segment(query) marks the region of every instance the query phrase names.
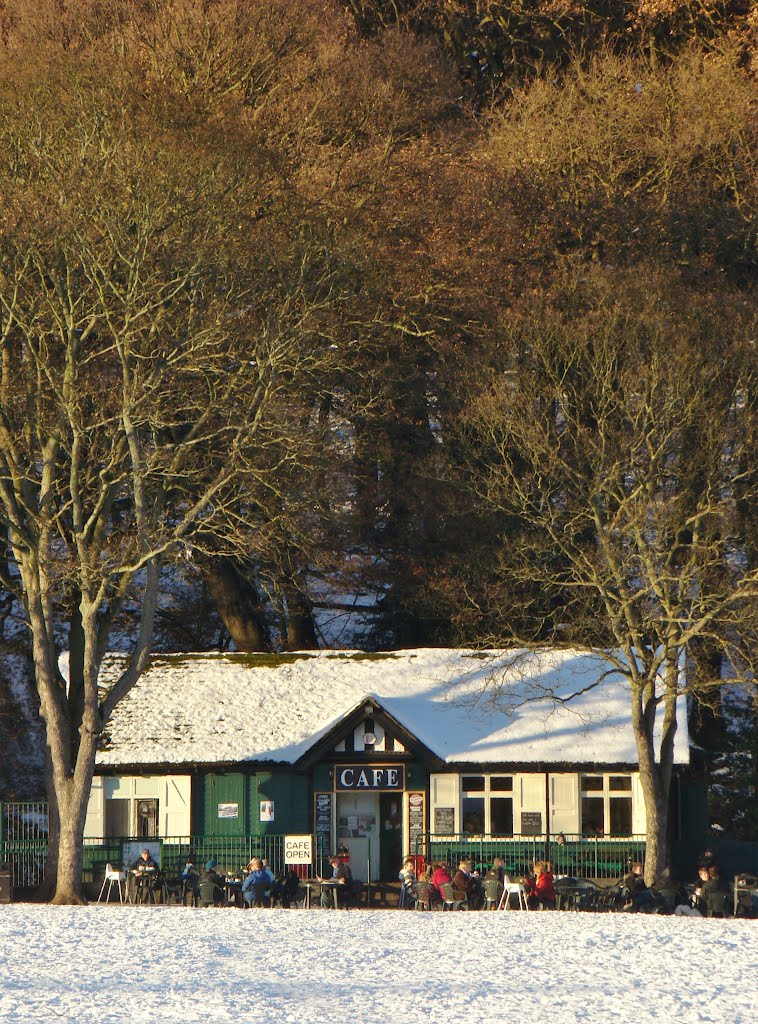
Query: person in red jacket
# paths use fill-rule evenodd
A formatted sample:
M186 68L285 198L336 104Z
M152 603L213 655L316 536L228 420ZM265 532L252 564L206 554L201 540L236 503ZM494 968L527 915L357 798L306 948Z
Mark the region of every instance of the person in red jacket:
M437 899L441 899L440 886L447 883L451 883L452 879L449 871L446 865L441 862L437 862L432 865L432 870L431 881L433 898Z
M533 875L526 880L529 886L528 902L530 909L556 909L556 895L554 885L554 877L546 862L539 861L534 864Z

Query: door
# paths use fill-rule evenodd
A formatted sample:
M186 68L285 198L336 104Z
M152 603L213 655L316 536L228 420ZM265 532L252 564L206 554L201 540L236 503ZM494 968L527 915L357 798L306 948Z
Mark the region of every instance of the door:
M350 866L354 877L366 881L370 863L370 877L375 880L379 877L379 845L378 808L379 798L376 793L337 793L337 813L336 830L337 854L346 849L350 854Z
M402 845L402 810L403 804L402 793L382 793L379 798L380 842L380 881L395 881L402 865L403 852Z

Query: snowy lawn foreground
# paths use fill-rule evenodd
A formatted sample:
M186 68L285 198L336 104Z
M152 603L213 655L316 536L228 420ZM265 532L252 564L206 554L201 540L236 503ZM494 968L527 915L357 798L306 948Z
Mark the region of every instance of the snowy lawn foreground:
M98 906L67 908L13 905L0 908L0 1021L47 1024L161 1024L211 1022L290 1024L400 1024L464 1022L468 1024L592 1022L666 1022L754 1022L758 1000L758 922L568 913L420 913L395 911L199 910L186 908Z

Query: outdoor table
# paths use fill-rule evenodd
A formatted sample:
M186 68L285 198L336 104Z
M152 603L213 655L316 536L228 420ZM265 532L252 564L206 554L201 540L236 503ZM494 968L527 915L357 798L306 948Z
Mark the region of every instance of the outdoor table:
M498 908L500 910L510 910L510 902L509 898L511 894L517 894L519 902L520 909L529 911L526 887L521 883L505 883L504 888Z
M133 879L134 885L132 892L134 904L140 903L151 902L155 903L155 888L159 878L159 872L154 869L148 869L144 870L132 869L130 873Z
M224 879L225 906L239 906L243 903L242 890L242 880L237 878L231 879Z
M333 894L334 906L335 910L338 909L338 883L328 880L324 881L312 880L304 883L306 891L306 895L303 905L303 909L310 909L312 905L311 894L311 890L318 890L317 895L320 897L324 889L331 889Z

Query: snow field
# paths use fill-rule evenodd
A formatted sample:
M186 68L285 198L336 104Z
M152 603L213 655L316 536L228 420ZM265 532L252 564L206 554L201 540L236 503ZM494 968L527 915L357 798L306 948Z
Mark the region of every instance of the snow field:
M251 910L102 906L67 908L16 904L0 908L0 1021L10 1024L227 1024L459 1024L564 1024L648 1024L754 1023L758 998L758 923L752 921L561 913L422 913L390 911Z

